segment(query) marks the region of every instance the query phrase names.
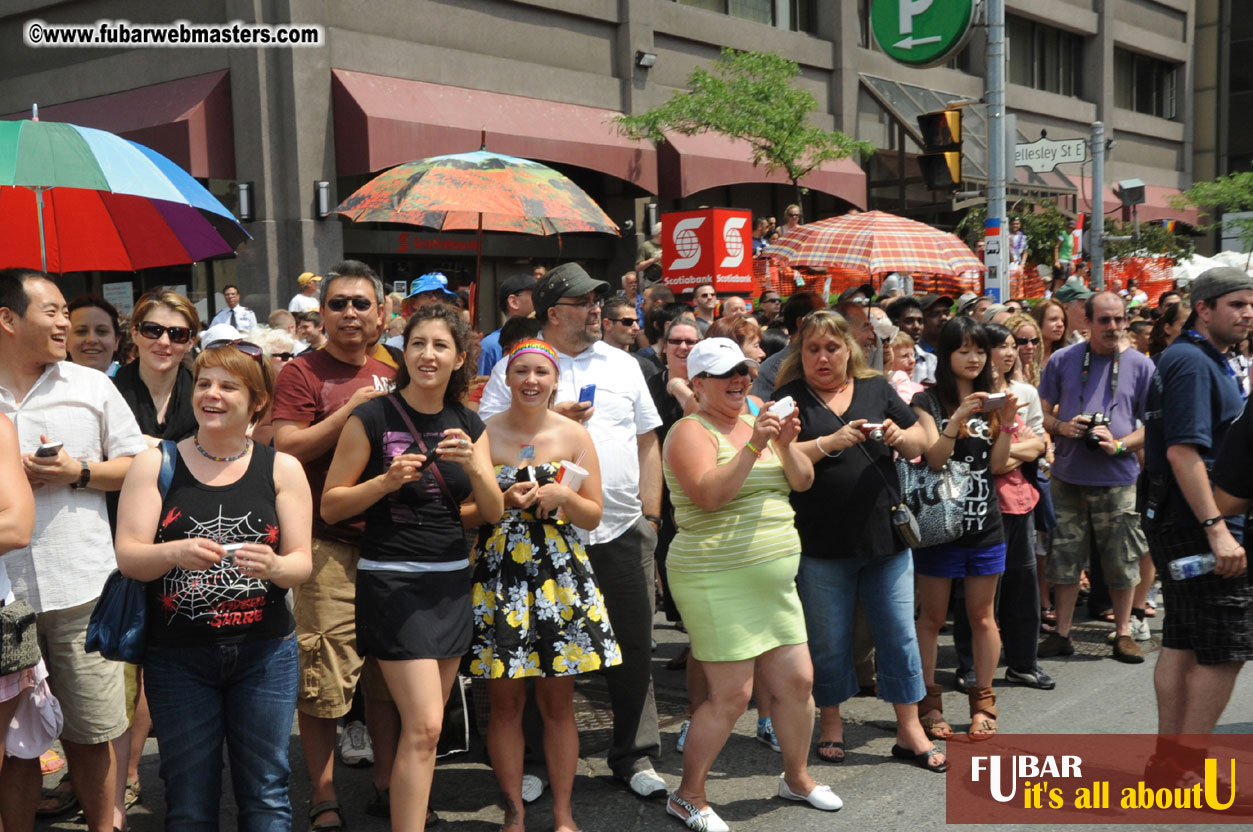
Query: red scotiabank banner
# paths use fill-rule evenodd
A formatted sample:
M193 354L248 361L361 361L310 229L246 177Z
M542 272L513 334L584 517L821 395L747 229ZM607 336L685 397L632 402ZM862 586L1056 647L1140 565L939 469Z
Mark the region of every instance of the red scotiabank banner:
M947 741L946 819L949 824L1130 824L1144 827L1153 824L1253 824L1253 736L1241 734L1202 736L1059 734L1014 735L1000 734L986 741L974 741L959 735Z
M751 211L725 208L691 210L662 214L662 265L665 284L677 294L694 290L696 286L712 281L717 292L751 294L754 286L751 238Z

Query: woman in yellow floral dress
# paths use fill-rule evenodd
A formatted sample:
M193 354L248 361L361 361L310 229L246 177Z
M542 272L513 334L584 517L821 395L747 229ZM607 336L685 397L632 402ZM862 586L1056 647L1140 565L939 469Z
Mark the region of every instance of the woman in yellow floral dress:
M521 792L524 746L522 724L526 678L535 678L535 694L545 727L545 749L553 797L554 829L558 832L576 832L570 800L578 756L578 738L573 709L574 676L621 663L621 658L579 530L597 527L602 511L599 465L590 435L580 424L549 409L558 380L558 358L552 347L541 340L521 341L509 354L506 378L513 395L511 408L486 421L499 485L504 493L505 514L496 525L482 527L476 547L472 590L475 633L471 651L471 674L487 678L491 709L487 745L506 806L504 830L523 830L524 813ZM576 491L557 481L562 460L571 460L588 473Z

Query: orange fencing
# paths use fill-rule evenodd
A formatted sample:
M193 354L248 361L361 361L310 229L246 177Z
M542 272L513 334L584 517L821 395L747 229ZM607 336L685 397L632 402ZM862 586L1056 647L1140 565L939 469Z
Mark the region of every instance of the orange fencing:
M877 288L882 282L882 277L870 278L865 273L855 270L839 268L831 268L821 272L813 272L806 270L794 270L778 258L767 257L754 259L754 297L769 289L775 291L784 297L803 291L821 294L828 278L830 279L830 296L832 300L848 289L869 283ZM982 276L976 272L959 277L914 275L914 293L921 294L934 293L949 294L955 297L965 292L980 292L982 288Z

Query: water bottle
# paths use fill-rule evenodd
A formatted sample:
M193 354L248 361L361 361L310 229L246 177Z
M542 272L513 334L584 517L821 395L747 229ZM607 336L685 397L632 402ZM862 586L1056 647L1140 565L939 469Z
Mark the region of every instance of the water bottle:
M1174 581L1182 581L1213 572L1216 564L1216 556L1211 553L1204 553L1175 559L1168 564L1169 573Z

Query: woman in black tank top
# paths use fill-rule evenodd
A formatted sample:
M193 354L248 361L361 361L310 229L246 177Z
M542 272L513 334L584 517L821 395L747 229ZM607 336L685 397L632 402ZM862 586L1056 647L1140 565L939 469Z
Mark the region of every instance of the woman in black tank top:
M255 346L245 341L209 344L195 362L192 406L198 427L194 436L136 456L120 495L116 550L119 567L128 577L147 582L147 697L161 751L161 775L165 784L168 828L216 825L219 814L223 739L229 754L241 830L286 830L291 828L288 752L298 681L293 621L286 604L287 589L308 579L311 569L312 499L302 466L292 457L251 441L247 429L266 413L273 399L274 372Z

